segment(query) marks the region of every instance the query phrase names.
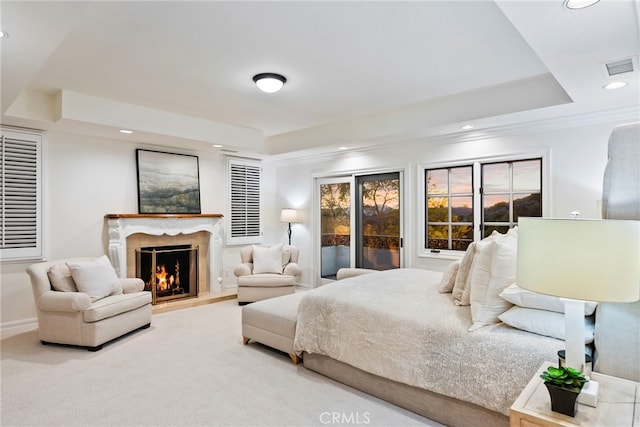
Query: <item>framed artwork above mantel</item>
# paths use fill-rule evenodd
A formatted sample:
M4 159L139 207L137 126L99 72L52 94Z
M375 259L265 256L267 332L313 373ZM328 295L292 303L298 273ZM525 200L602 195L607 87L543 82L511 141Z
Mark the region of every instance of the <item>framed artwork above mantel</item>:
M199 176L199 160L197 156L154 151L141 149L136 149L138 189L138 210L140 214L201 214Z

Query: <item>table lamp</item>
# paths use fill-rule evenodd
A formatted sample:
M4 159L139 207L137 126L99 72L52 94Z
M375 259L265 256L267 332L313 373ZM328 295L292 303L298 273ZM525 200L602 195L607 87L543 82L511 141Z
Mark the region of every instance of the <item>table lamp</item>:
M522 218L518 222L518 246L516 279L519 287L546 295L562 297L565 305L565 365L583 371L585 366L585 351L584 300L602 302L633 302L640 299L640 221ZM582 390L586 397L580 402L594 407L597 401L597 383L589 381Z
M282 208L279 222L288 223L288 233L289 245L291 245L291 233L292 235L291 223L296 223L298 220L297 212L295 209L287 208Z

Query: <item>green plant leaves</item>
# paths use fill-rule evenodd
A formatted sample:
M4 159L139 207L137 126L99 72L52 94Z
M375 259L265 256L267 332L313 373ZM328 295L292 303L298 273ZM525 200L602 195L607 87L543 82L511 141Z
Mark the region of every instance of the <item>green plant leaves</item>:
M556 385L556 386L569 389L576 391L580 391L584 384L588 381L582 372L570 367L564 367L556 368L552 366L549 366L546 371L541 374L540 376L545 382Z

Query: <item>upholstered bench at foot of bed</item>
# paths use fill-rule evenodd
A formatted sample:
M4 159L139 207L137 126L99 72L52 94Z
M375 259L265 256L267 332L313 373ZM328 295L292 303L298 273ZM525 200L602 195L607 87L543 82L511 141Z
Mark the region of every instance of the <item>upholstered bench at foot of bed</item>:
M337 271L336 278L338 280L342 280L348 278L365 274L374 273L379 271L377 270L361 268L341 268Z
M284 352L289 355L294 364L298 364L300 359L293 350L299 302L305 293L304 291L252 303L242 307L242 327L243 343L248 344L252 340Z

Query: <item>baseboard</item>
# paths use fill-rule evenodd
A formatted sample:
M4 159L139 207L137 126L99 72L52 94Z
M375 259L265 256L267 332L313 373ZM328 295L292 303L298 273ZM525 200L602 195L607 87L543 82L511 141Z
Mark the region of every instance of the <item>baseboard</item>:
M32 330L37 328L37 318L32 318L13 321L0 323L0 332L2 337Z

